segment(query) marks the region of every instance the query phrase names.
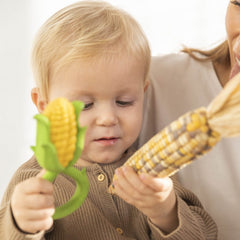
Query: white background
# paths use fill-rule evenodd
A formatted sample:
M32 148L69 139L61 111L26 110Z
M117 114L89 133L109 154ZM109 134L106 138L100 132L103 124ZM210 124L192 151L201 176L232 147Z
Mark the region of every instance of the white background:
M32 40L37 30L44 21L56 11L65 6L76 1L64 0L0 0L0 152L1 156L0 175L0 200L9 181L15 170L32 155L30 146L35 144L35 121L32 116L37 113L30 97L30 90L34 85L30 65L30 55ZM153 55L165 54L179 51L183 45L200 48L208 48L224 40L226 36L225 29L225 16L228 0L106 0L114 5L123 8L135 17L142 26L149 40Z

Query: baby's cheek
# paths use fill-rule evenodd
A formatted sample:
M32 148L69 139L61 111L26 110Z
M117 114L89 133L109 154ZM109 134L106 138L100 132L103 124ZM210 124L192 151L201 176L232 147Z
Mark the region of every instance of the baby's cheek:
M84 146L83 151L86 151L87 147L88 149L89 141L89 136L90 132L89 134L90 130L90 129L87 128L87 129L84 136Z
M132 137L137 137L141 129L142 121L142 115L138 114L135 114L137 115L128 118L129 126L128 124L129 132L130 134L131 132Z
M84 111L82 111L79 116L79 123L81 127L87 126L88 122L87 117Z

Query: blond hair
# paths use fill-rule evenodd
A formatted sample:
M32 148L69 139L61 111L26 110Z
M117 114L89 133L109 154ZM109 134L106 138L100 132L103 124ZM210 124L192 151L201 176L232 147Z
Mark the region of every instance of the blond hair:
M225 41L220 44L214 48L209 50L201 50L194 48L186 48L188 47L183 48L182 52L188 53L190 56L196 60L204 62L207 61L218 62L216 63L222 64L226 66L230 66L230 56L228 42L226 39Z
M148 75L151 56L150 48L146 37L140 26L129 14L122 10L114 7L108 3L101 1L80 1L64 8L57 12L44 23L37 33L33 47L32 54L32 62L33 74L37 85L43 98L47 100L49 83L53 71L57 71L62 67L79 59L91 59L91 58L107 56L113 57L122 54L127 54L134 57L143 63L145 70L145 80Z

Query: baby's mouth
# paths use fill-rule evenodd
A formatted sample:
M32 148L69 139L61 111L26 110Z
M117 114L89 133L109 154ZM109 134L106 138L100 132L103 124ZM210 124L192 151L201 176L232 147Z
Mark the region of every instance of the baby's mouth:
M116 143L119 139L118 137L105 137L97 139L96 138L95 142L105 145L112 145Z

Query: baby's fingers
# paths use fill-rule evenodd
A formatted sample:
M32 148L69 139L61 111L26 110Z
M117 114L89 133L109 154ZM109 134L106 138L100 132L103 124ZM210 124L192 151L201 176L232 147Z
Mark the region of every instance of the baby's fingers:
M137 207L140 207L145 200L149 196L154 192L140 180L138 175L134 172L134 170L129 167L122 167L116 170L117 180L114 181L115 191L115 193L127 202Z
M45 168L44 170L43 168L37 175L36 177L41 178L43 177L46 172Z
M38 178L31 178L27 180L18 184L15 188L11 199L11 205L13 209L14 210L20 208L20 209L25 208L44 208L51 207L53 204L53 187L52 183L51 183L46 180ZM36 206L39 204L39 207Z
M52 215L44 218L31 220L31 219L19 222L17 226L25 232L30 233L38 233L36 232L47 230L51 228L53 224L52 213L55 212L51 210L51 211L48 212ZM41 215L45 215L47 213L41 213ZM35 214L39 215L38 213Z
M27 209L33 209L33 210L50 208L54 208L54 199L53 195L49 194L31 194L33 195L29 195L25 198L25 202L21 203L24 205L21 205Z
M124 189L126 189L127 193L133 195L134 195L134 193L142 195L148 195L153 193L153 192L148 186L143 183L139 177L139 175L130 167L125 166L120 168L116 170L117 180L117 184L118 184Z
M55 209L53 208L46 208L48 209L32 210L33 209L18 210L14 212L14 218L18 227L19 227L22 231L30 233L35 233L39 231L46 230L47 230L52 226L53 222L52 216L54 213Z
M165 178L157 178L152 176L148 174L142 173L144 174L140 174L140 178L143 182L145 184L149 187L154 191L157 192L164 192L169 191L173 188L173 184L171 179L167 177Z
M28 210L28 215L27 213L28 219L26 220L31 221L39 221L50 218L52 217L55 211L55 209L53 208L45 208L47 209L35 210Z
M34 178L30 178L22 182L16 186L15 191L16 191L22 194L36 194L40 193L51 194L53 193L53 184L50 182L40 177L32 177Z

